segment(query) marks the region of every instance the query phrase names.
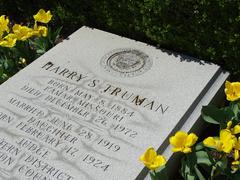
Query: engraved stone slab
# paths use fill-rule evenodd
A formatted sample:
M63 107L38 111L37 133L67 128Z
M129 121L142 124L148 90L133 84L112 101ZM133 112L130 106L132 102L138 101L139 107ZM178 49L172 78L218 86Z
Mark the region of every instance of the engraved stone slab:
M23 180L27 179L36 180L114 180L131 180L137 178L144 178L139 175L143 168L138 159L148 146L152 146L163 151L167 146L167 137L176 130L184 126L187 121L192 128L194 121L189 122L189 116L199 104L206 93L213 86L215 81L222 73L218 66L178 55L168 53L145 44L94 29L83 27L13 77L0 86L0 179L9 180ZM228 74L224 74L219 84L222 85ZM215 90L213 94L209 99L215 95Z

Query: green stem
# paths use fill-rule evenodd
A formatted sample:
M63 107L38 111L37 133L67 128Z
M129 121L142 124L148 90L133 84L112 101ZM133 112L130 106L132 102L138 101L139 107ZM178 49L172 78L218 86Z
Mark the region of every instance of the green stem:
M155 171L154 170L150 172L151 180L157 180L157 175Z
M213 180L214 176L214 175L216 168L214 165L211 170L211 177L210 175L211 180Z
M158 173L154 170L152 171L154 175L155 177L157 174Z
M194 169L194 168L191 163L190 156L189 154L186 154L186 157L187 163L189 166L191 173Z

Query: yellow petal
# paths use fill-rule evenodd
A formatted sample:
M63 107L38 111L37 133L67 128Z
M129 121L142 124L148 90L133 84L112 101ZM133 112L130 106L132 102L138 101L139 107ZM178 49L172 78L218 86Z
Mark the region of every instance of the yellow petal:
M203 144L208 147L215 148L216 148L216 141L213 137L209 137L207 138L203 141Z
M231 101L232 99L233 89L231 83L228 81L226 81L225 84L225 93L227 97L227 100Z
M191 149L192 148L187 147L183 149L183 153L186 153L184 154L192 152Z
M0 17L0 31L2 36L4 31L5 33L5 31L8 32L9 32L9 26L8 28L9 23L9 19L5 17L7 16L3 15L1 16Z
M145 152L144 154L140 156L139 160L149 169L153 170L159 167L164 165L166 162L165 158L163 156L157 155L157 153L154 149L153 147L149 147Z
M140 158L140 162L141 160L144 164L144 162L151 163L153 162L157 155L157 154L153 147L149 147L145 152Z
M172 152L182 152L184 148L185 147L182 147L178 148L172 148Z
M239 161L233 161L232 164L231 168L233 171L237 171L239 168L239 163L240 165Z
M227 129L230 129L232 125L232 121L228 121L227 125Z
M220 140L222 144L222 148L225 153L230 153L235 145L237 141L236 137L233 135L232 135L230 131L226 129L224 129L220 131Z
M11 48L15 46L17 39L15 35L11 33L6 36L1 40L0 41L0 46L5 47Z
M155 169L160 167L166 164L166 161L164 157L160 155L158 155L155 159L153 163L154 164L151 164L148 168L152 170L156 170Z
M174 136L170 137L170 144L176 148L183 148L186 142L188 135L188 134L182 131L178 131Z
M175 152L179 152L179 151L184 153L188 153L191 152L191 148L190 147L194 145L196 142L198 138L194 133L189 134L189 136L186 132L180 131L178 131L174 136L170 137L170 144L173 146L172 151Z
M240 132L240 125L238 125L234 126L234 128L232 129L232 133L235 134L239 134Z
M239 165L240 163L239 161L233 161L232 164L235 165Z
M233 88L234 91L237 96L239 96L240 94L240 82L232 82Z
M230 90L231 90L231 82L227 81L225 83L225 91Z
M190 147L194 145L198 139L199 138L195 135L197 134L192 133L188 135L185 146L188 147Z
M234 147L235 149L240 150L240 137L239 137Z
M231 131L227 129L222 129L220 132L220 139L222 142L230 140L232 137Z
M234 150L234 159L235 161L239 159L239 151L238 150Z
M34 29L34 35L46 37L48 32L48 31L47 27L43 26L35 26Z
M219 139L215 139L216 146L216 150L220 152L223 151L223 144Z
M225 93L227 97L227 100L231 101L235 101L239 99L240 97L240 82L235 82L229 83L231 82L227 81L225 83Z
M47 23L51 20L52 16L51 12L49 11L46 12L45 10L41 9L40 9L37 14L33 16L36 22Z
M34 33L33 29L29 28L26 26L22 26L18 24L15 24L12 29L18 40L24 41L28 39L29 38L34 35Z

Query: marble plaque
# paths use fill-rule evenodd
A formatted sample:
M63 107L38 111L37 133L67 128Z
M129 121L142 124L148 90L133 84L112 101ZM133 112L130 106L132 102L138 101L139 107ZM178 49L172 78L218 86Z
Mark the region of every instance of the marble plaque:
M6 82L0 86L0 179L9 180L129 180L141 178L139 174L143 170L143 166L138 159L148 146L152 146L162 151L167 147L167 138L176 130L184 126L188 117L208 91L222 72L218 66L160 50L146 44L94 29L83 27L46 53ZM227 76L225 75L219 86Z

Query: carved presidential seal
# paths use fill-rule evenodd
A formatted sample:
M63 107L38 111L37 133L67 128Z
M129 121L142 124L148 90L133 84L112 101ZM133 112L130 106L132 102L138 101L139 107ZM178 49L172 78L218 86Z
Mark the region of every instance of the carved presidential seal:
M152 66L152 61L148 55L141 51L134 49L128 48L126 49L116 49L106 54L101 60L101 67L106 71L115 76L122 77L132 77L143 74L144 73L149 70Z

